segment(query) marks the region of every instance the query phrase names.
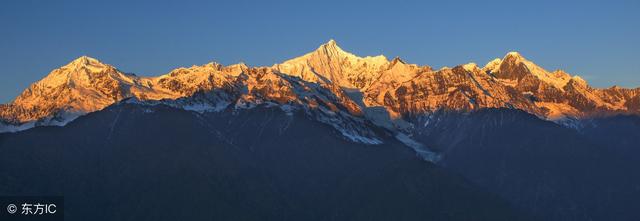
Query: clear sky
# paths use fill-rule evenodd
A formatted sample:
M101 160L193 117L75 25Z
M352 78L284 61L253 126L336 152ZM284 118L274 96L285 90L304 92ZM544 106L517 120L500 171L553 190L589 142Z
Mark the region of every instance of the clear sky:
M52 70L82 55L88 55L115 66L123 71L140 75L160 75L178 67L215 61L224 64L231 64L243 61L252 66L270 65L309 52L333 37L343 49L359 55L385 55L389 58L399 56L410 63L425 64L436 68L472 62L482 65L495 57L503 57L508 51L518 51L529 59L549 70L562 69L581 76L598 88L613 86L640 87L640 1L432 1L284 1L213 1L207 2L185 1L55 1L3 0L0 5L0 103L8 103L30 84L42 78Z

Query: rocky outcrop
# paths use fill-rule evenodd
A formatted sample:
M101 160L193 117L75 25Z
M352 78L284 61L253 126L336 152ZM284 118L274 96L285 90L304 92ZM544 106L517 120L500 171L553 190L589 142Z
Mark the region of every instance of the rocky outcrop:
M359 57L340 48L335 41L331 40L310 53L269 67L249 67L242 63L228 66L214 63L186 68L179 68L159 77L141 77L124 73L95 59L83 56L60 68L53 71L43 79L33 84L12 102L0 106L0 117L5 124L18 126L29 123L36 125L62 125L80 115L99 110L127 98L135 98L140 101L162 101L181 100L173 104L196 110L218 110L231 104L241 107L265 103L299 106L309 109L316 109L331 113L342 113L345 117L370 120L391 130L397 122L390 124L372 118L387 115L382 121L396 120L407 116L431 113L440 110L471 111L486 108L511 108L523 110L544 119L557 121L620 114L640 114L640 89L627 89L616 87L605 89L592 88L582 78L559 71L549 72L515 52L510 52L502 58L494 59L482 68L473 63L435 70L430 67L410 64L397 57L390 61L382 55L373 57Z

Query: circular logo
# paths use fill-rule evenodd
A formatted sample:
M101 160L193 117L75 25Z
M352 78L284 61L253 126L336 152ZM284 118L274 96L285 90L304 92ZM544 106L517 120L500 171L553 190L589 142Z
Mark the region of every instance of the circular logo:
M12 204L10 204L7 206L7 210L10 214L14 214L17 210L17 209L16 205Z

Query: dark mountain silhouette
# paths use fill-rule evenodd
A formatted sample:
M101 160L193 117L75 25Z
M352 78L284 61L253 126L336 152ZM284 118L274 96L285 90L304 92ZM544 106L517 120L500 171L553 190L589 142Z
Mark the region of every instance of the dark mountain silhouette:
M65 195L68 205L67 219L76 220L166 219L171 220L493 220L519 220L531 217L542 220L640 220L636 207L640 204L640 175L634 171L640 166L640 88L593 88L583 78L560 70L548 71L516 52L510 52L481 67L472 63L437 69L408 63L398 57L390 61L383 55L359 57L344 50L332 40L309 53L269 67L250 67L243 63L225 66L214 62L205 65L179 68L155 77L131 75L96 59L83 56L53 71L27 88L12 103L0 104L0 195Z
M0 195L63 195L65 199L65 215L67 220L529 220L497 196L474 186L458 175L453 175L420 158L409 148L388 137L386 146L364 145L347 141L328 125L317 122L300 113L287 115L278 108L261 107L239 112L232 110L202 114L161 105L151 106L123 103L82 117L63 127L40 127L21 132L0 134Z
M640 204L640 174L632 172L640 166L639 156L640 118L631 116L620 116L609 118L592 119L581 123L582 127L578 130L568 128L543 120L521 111L513 110L498 110L494 109L467 113L442 111L429 116L415 117L413 123L418 127L414 138L437 150L443 156L439 164L444 167L461 174L477 184L499 194L521 209L526 210L544 220L639 220L640 216L635 207Z

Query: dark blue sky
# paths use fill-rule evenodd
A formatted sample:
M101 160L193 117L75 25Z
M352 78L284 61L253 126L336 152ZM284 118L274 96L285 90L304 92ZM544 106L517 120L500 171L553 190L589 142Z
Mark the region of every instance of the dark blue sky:
M40 79L52 70L82 55L95 57L124 71L144 75L161 75L177 67L217 61L226 65L242 61L253 66L270 65L305 53L334 37L343 49L359 55L372 55L383 54L390 58L398 56L411 63L427 64L437 68L471 62L483 64L495 57L501 57L509 51L519 51L526 57L549 70L562 69L582 76L596 87L608 87L615 84L627 87L640 87L640 3L636 1L567 2L551 1L382 1L238 1L199 2L191 1L138 1L134 3L111 1L53 1L5 0L0 3L0 103L9 102L31 83Z

